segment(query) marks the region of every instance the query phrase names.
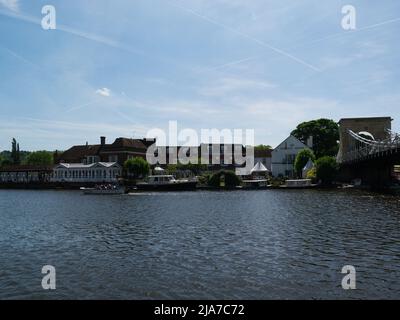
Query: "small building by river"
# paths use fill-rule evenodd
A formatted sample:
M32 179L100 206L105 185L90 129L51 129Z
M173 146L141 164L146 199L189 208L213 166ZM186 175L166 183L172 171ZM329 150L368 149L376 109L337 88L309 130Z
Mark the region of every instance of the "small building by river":
M295 137L291 135L275 148L272 152L272 175L275 177L283 176L281 177L294 177L296 174L294 164L297 154L301 151L305 149L312 149L312 138L310 138L307 145Z
M51 180L52 182L73 183L116 183L122 175L122 166L115 162L96 162L98 163L87 164L79 163L81 164L73 163L61 163L54 168L53 176Z
M51 188L62 187L67 188L72 187L93 185L99 183L117 183L122 174L122 166L115 162L100 162L91 164L70 164L64 163L53 166L35 166L27 165L9 166L0 168L0 187L7 188L34 188L38 187Z
M0 168L0 184L21 183L19 184L30 183L45 183L50 181L52 177L53 173L53 166L45 166L23 165L14 165L12 166L7 166Z

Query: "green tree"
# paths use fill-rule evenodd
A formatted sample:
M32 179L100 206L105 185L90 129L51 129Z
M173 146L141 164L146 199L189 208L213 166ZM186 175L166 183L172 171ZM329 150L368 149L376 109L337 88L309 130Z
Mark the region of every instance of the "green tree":
M33 165L38 165L49 166L53 165L54 161L53 157L53 153L48 151L36 151L38 152L33 152L28 155L26 160L26 164Z
M316 161L316 175L318 180L321 180L322 184L327 185L331 185L334 180L337 174L338 170L338 165L335 158L333 157L326 156L321 158Z
M1 164L1 166L5 167L8 166L12 166L13 164L14 163L10 160L6 159L4 159Z
M150 169L150 165L147 161L140 157L134 157L136 158L128 159L124 164L124 168L128 174L128 176L132 176L134 178L139 178L144 177L148 175Z
M315 181L317 177L316 174L316 169L315 167L311 169L307 174L306 178Z
M212 175L208 182L210 186L218 188L221 187L221 180L222 180L225 187L228 188L232 188L237 186L240 185L241 181L240 179L234 172L221 170L216 173Z
M19 165L21 161L20 160L20 155L19 142L18 144L15 138L14 139L13 137L12 142L11 159L14 165Z
M166 170L167 173L171 175L174 175L177 171L177 165L175 164L168 164Z
M185 164L178 163L176 167L177 170L188 170L192 172L193 174L197 175L207 170L207 165L201 163L201 160L199 160L199 163L191 164L193 163Z
M294 164L295 170L298 176L301 177L303 169L309 160L310 159L313 161L315 161L315 156L313 152L309 149L302 149L297 155Z
M339 126L335 121L327 119L320 119L314 120L308 122L304 122L298 125L297 127L291 134L300 140L305 144L311 135L313 138L313 148L315 156L318 158L325 156L336 156L338 151L339 130Z
M262 145L258 145L254 147L254 151L261 151L270 150L273 148L269 145L265 145L261 144Z

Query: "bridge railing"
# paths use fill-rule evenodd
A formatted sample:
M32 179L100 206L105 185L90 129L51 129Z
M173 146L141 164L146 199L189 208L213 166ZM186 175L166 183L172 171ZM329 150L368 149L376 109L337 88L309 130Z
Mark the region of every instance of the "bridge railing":
M354 144L354 149L346 152L338 156L338 162L353 162L367 157L376 154L400 148L400 135L390 132L390 138L383 140L379 141L371 140L365 138L357 134L350 130L348 130L348 133L353 140Z

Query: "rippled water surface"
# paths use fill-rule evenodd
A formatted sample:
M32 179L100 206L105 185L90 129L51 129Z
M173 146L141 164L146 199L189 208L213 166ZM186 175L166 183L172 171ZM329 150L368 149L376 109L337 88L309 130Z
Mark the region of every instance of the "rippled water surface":
M352 191L304 191L261 191L156 193L116 196L85 196L75 191L0 191L0 299L38 299L95 299L253 299L400 298L400 198ZM49 264L55 266L57 271L57 289L51 292L42 290L41 267ZM357 271L357 290L346 291L341 288L341 268L345 265L354 265Z

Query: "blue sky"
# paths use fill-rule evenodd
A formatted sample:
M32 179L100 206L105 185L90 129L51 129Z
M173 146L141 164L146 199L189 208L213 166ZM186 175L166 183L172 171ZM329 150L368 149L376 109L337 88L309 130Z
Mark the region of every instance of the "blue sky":
M169 120L177 120L180 128L255 129L255 142L277 146L299 122L322 117L338 120L343 117L392 115L394 129L400 131L399 52L400 4L398 0L371 1L261 0L113 0L79 0L57 1L0 0L0 150L9 149L11 138L16 137L24 150L65 149L74 144L97 143L100 135L106 135L109 141L119 136L142 137L150 128L166 128ZM341 26L341 7L348 3L357 9L357 31L344 31ZM54 5L57 13L57 30L43 30L40 25L42 7L49 4Z

